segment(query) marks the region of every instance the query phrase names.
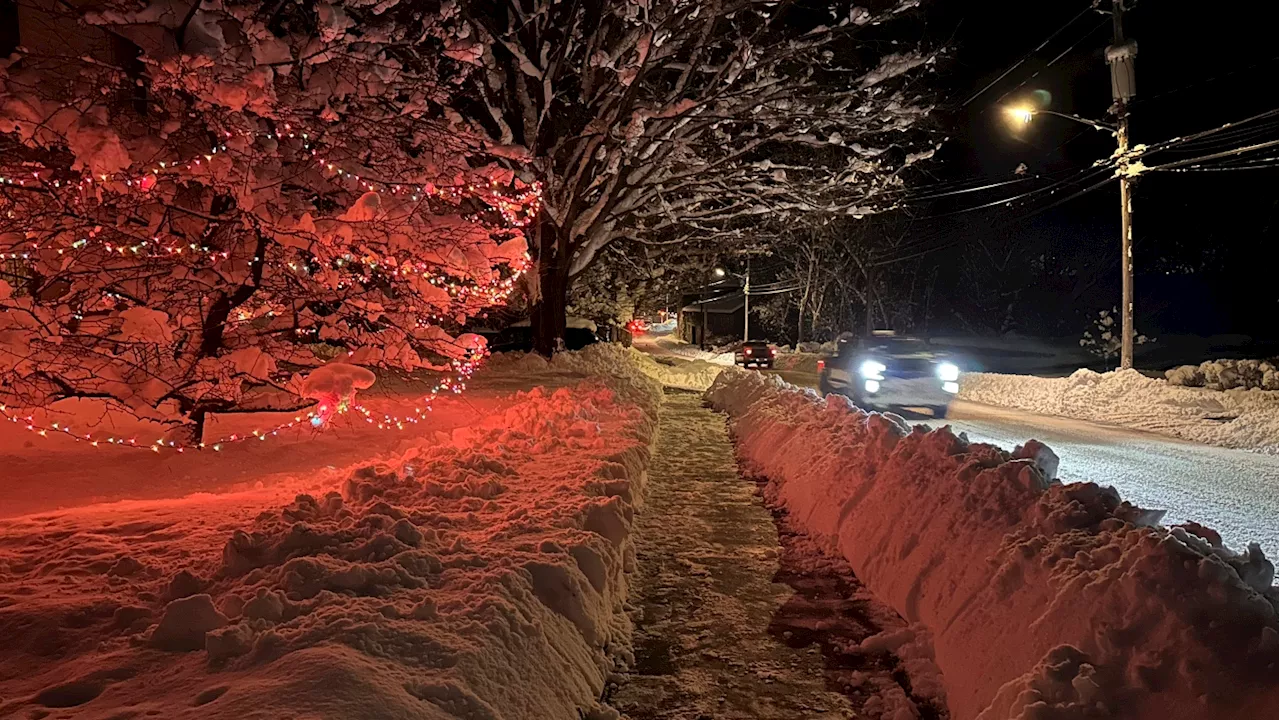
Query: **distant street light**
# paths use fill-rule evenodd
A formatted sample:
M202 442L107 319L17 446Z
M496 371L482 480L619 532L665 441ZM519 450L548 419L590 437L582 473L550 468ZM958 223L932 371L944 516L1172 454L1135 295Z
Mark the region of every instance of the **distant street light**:
M716 267L713 271L713 275L717 278L724 278L726 275L726 270L721 267Z

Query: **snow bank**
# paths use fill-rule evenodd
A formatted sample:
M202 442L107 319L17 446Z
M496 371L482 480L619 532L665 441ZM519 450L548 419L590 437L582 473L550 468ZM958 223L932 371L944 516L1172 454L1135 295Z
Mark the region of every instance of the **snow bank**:
M0 717L43 717L60 707L81 716L384 718L612 718L599 699L612 668L630 663L630 624L622 609L635 553L629 539L633 510L640 501L661 389L628 362L587 380L557 370L572 387L524 392L506 410L427 441L418 440L393 457L298 481L292 502L272 490L161 501L136 501L0 521L0 637ZM602 359L583 352L552 363L580 369L600 367Z
M818 373L817 362L822 357L822 353L800 352L786 352L780 351L774 358L774 367L779 370L812 373Z
M1159 516L1123 503L1114 490L1090 483L1065 485L1050 481L1057 458L1034 440L1010 452L957 437L948 429L908 428L900 417L859 411L841 397L824 400L811 391L796 391L774 377L730 370L722 374L706 395L716 408L728 411L742 463L770 479L765 497L787 508L792 521L843 555L869 589L913 623L923 624L932 634L949 707L955 720L1025 718L1274 718L1276 703L1277 627L1273 567L1255 546L1240 556L1216 545L1216 533L1196 525L1168 529L1150 525Z
M645 377L665 386L700 391L707 390L725 366L700 360L680 360L673 363L664 363L649 354L611 343L598 343L577 352L556 354L550 361L535 353L512 353L494 354L484 367L479 377L490 378L506 375L530 377L549 372L569 372L605 377L638 372Z
M1258 389L1215 391L1206 389L1175 386L1163 381L1145 377L1133 369L1102 373L1081 369L1066 378L1052 378L984 373L968 373L962 378L959 398L969 401L1019 409L1047 415L1056 415L1107 423L1213 445L1276 454L1279 433L1277 420L1279 392Z

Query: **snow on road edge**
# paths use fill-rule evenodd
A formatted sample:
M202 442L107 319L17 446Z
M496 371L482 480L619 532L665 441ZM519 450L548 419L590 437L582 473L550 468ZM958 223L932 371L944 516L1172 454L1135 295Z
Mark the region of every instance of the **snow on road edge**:
M840 398L823 399L761 374L726 371L706 394L713 405L729 414L741 461L770 480L766 497L786 508L795 523L842 554L868 588L912 623L920 622L932 632L949 706L956 720L1042 717L1052 707L1054 718L1273 718L1276 704L1276 612L1272 566L1255 546L1241 556L1210 544L1217 534L1203 527L1150 528L1151 515L1122 501L1114 491L1091 483L1064 485L1048 481L1057 463L1051 452L1034 441L1009 453L990 445L972 444L946 430L909 429L897 416L862 412Z
M0 653L0 717L24 711L36 718L57 707L104 718L114 712L200 718L285 717L345 718L362 717L611 718L617 714L598 702L612 667L630 663L630 624L623 609L634 552L629 540L633 510L640 502L662 389L631 364L602 349L557 357L548 372L571 375L572 388L523 392L506 411L410 447L401 455L337 471L334 491L302 494L283 507L252 494L88 507L0 522L0 635L14 639Z
M1102 373L1081 369L1065 379L988 373L968 373L962 378L959 398L974 402L1112 424L1217 446L1276 454L1280 430L1278 415L1280 393L1260 389L1215 391L1207 389L1175 386L1163 381L1146 377L1133 369Z

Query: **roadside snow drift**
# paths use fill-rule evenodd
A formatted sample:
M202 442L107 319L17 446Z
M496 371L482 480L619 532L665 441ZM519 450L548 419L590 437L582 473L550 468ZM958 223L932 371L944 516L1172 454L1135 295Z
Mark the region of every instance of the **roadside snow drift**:
M614 663L630 661L630 624L622 610L634 554L629 539L633 511L640 498L661 389L627 364L610 369L613 377L586 379L569 388L524 392L503 412L421 443L394 457L299 481L301 492L291 499L272 490L161 501L130 501L0 521L0 717L329 718L608 718L612 712L598 702ZM559 362L579 369L604 365L597 352Z
M954 720L1028 718L1274 718L1277 699L1277 626L1273 568L1255 545L1239 556L1222 547L1214 531L1195 525L1167 529L1153 525L1159 516L1124 503L1112 489L1089 483L1064 485L1051 481L1058 460L1049 449L1033 440L1010 453L990 445L972 444L946 429L909 428L898 416L865 413L837 396L825 400L760 374L725 371L706 395L715 407L729 413L740 458L747 467L770 479L765 496L788 510L792 521L845 556L862 583L911 622L929 629Z
M1112 424L1212 445L1276 454L1280 432L1277 423L1280 394L1273 390L1251 389L1214 390L1172 385L1165 381L1149 378L1132 369L1103 373L1082 369L1065 378L1052 378L984 373L969 373L962 378L959 398L980 403Z
M581 352L558 354L549 361L536 353L509 353L495 354L481 371L481 377L488 373L517 374L526 377L535 377L541 373L565 371L604 376L622 372L638 372L664 386L699 391L705 391L726 367L702 360L674 360L669 364L647 353L615 344L601 343L589 347Z

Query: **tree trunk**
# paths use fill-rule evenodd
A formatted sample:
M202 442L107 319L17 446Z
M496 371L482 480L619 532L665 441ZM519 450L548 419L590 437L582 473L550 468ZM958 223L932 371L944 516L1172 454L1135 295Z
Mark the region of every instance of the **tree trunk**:
M566 232L554 224L544 215L537 228L535 242L538 291L530 304L530 320L533 334L534 350L546 357L564 349L570 260Z

